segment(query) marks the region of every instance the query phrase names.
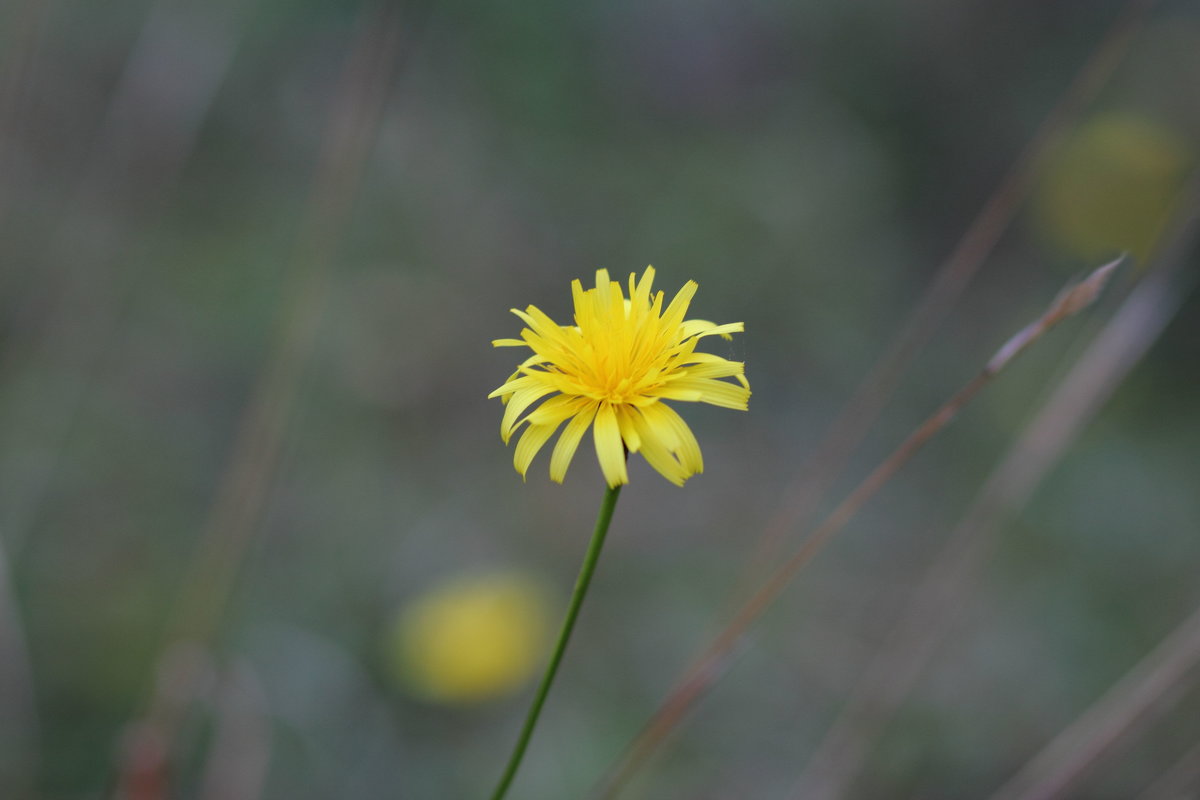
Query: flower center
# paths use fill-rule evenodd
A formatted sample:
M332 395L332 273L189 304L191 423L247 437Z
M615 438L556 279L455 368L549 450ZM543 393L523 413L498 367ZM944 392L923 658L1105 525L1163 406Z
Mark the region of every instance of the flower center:
M622 377L613 385L610 380L610 387L605 391L606 399L613 403L625 403L629 398L630 390L632 386L632 380L628 377Z

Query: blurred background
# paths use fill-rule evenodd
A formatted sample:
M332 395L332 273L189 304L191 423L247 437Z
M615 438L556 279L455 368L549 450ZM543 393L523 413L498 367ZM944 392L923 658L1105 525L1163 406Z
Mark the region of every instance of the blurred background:
M755 627L726 675L621 795L648 798L789 797L924 573L1007 449L1142 277L1173 270L1145 354L1032 494L997 521L988 551L952 602L960 614L896 714L866 744L846 797L986 798L1200 606L1200 303L1186 295L1197 254L1177 225L1200 152L1200 9L1193 3L1055 2L790 2L370 3L7 0L0 20L0 798L463 798L487 796L507 757L567 598L603 491L594 455L582 447L564 486L550 483L544 453L522 483L498 434L501 404L484 398L513 371L515 351L490 348L522 327L508 309L533 304L568 322L571 282L603 266L619 277L653 264L665 291L699 281L691 316L746 325L746 333L708 348L744 362L754 391L749 413L682 408L706 452L706 472L677 490L635 458L595 583L512 797L580 798L610 769L685 667L779 554L795 550L809 521L847 491L1073 277L1127 251L1111 292L1016 363L871 502ZM867 386L884 407L844 469L804 466L1015 164L989 241L956 260L979 268L903 363L895 393ZM1200 692L1181 678L1150 725L1086 778L1078 797L1131 798L1186 759L1200 739ZM805 516L788 512L813 477L830 488ZM760 544L783 510L785 537Z

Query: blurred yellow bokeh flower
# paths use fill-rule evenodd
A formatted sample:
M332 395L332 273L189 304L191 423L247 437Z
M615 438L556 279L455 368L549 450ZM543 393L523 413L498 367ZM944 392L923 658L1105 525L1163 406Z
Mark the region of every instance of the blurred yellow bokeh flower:
M745 411L750 393L742 363L694 350L701 337L743 331L742 322L719 325L708 321L683 319L698 285L689 280L664 310L664 292L652 292L654 269L648 266L639 282L634 274L629 275L629 298L625 297L620 283L610 280L606 270L597 270L595 288L584 290L579 280L572 281L575 326L560 326L534 306L512 311L527 324L519 339L495 339L494 346L527 346L534 352L501 387L489 394L506 402L500 433L505 443L522 424L528 424L514 451L514 467L524 477L534 456L563 424L567 423L550 457L550 478L561 483L584 432L591 426L600 467L610 488L627 483L626 453L641 452L651 466L678 486L703 469L702 452L690 428L664 400L696 401ZM548 395L552 395L529 413L523 413Z
M1036 197L1035 210L1039 226L1056 245L1079 258L1092 259L1127 251L1140 261L1148 256L1161 230L1169 220L1178 193L1196 156L1184 137L1159 122L1126 112L1100 115L1080 127L1060 149L1051 162Z
M453 577L417 599L400 612L391 633L390 648L394 668L413 691L431 700L447 703L475 703L506 694L526 683L545 656L550 626L542 587L528 575L508 571Z

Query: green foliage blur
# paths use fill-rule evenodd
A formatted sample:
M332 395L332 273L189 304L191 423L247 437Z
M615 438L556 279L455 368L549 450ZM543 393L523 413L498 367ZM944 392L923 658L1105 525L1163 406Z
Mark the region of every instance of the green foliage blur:
M797 470L920 297L933 275L1125 5L1118 2L884 2L434 2L393 4L148 0L96 3L8 0L0 19L0 798L273 799L486 797L504 762L529 699L530 681L466 702L442 702L413 686L397 653L396 621L428 591L473 571L517 570L548 588L547 617L559 619L604 487L589 447L581 448L565 486L550 483L544 453L522 483L498 434L501 406L484 398L514 369L514 355L489 344L521 329L508 309L533 304L567 322L570 282L603 267L619 278L653 263L666 292L697 279L694 317L746 323L746 335L709 346L745 364L754 393L748 414L685 408L705 452L706 471L678 490L635 459L590 598L512 797L579 798L617 758L683 668L728 618L760 535ZM1200 307L1194 297L998 542L952 637L874 750L855 797L986 797L1200 604ZM1038 344L866 508L759 625L730 673L627 791L628 798L785 797L914 583L997 460L1115 303L1109 300ZM825 505L826 509L1045 305L1070 277L1128 250L1123 286L1146 268L1200 150L1200 9L1181 1L1158 3L1112 78L1067 132L1010 230L916 363ZM1103 766L1086 797L1131 798L1200 737L1200 696L1193 690L1133 750ZM214 636L179 637L180 615L214 602Z

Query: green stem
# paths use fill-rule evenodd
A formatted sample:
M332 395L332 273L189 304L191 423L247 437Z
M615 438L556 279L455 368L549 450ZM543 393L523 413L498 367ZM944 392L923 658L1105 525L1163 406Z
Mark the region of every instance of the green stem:
M500 800L504 797L521 763L541 711L562 659L596 566L613 514L620 490L618 486L608 488L603 500L590 543L574 587L567 613L551 658L526 717L524 724L505 771L490 799Z

